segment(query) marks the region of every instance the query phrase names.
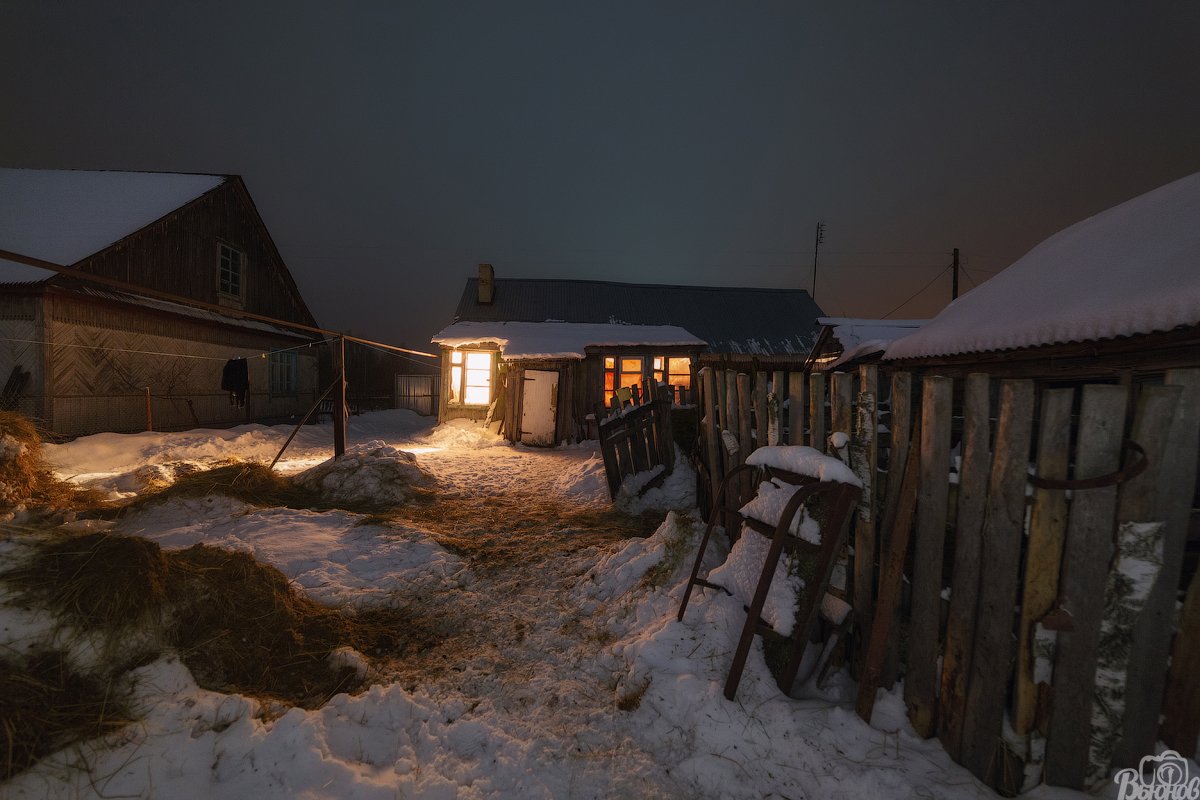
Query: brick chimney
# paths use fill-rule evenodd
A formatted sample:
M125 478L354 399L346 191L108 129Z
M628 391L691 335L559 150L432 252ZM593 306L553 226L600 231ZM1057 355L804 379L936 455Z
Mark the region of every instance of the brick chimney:
M494 270L492 264L478 264L478 304L492 304L494 295Z

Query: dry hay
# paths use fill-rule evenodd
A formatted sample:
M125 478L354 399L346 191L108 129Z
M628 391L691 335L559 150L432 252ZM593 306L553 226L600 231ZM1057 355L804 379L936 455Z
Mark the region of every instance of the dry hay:
M35 653L20 663L0 657L0 781L7 780L51 753L75 743L95 738L119 729L132 718L120 692L116 692L109 681L76 672L62 651Z
M363 678L352 667L331 665L330 654L343 646L380 656L424 647L433 633L412 621L404 610L378 609L350 615L320 604L293 590L284 574L246 554L199 545L180 551L163 552L156 543L139 538L94 533L46 541L27 563L0 576L16 589L19 601L49 607L84 630L106 632L117 638L132 625L159 627L159 634L145 639L173 645L201 687L273 699L308 708L319 706L335 693L359 689ZM114 666L125 668L158 654L125 652L128 663Z
M53 511L74 510L93 507L100 503L101 497L98 492L78 488L57 478L44 462L42 455L42 438L38 429L28 418L14 411L0 411L0 508L11 508L22 505Z
M649 512L633 516L607 507L580 507L567 504L560 498L542 494L509 493L504 495L486 496L477 495L441 496L425 504L405 506L392 512L390 519L413 524L427 530L438 543L447 549L470 560L475 570L491 571L599 545L610 545L634 537L647 537L661 524L665 512Z

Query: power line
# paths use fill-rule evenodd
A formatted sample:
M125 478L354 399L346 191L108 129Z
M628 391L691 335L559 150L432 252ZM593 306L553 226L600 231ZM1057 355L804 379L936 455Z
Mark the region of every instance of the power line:
M917 290L906 300L881 317L880 319L886 319L906 306L915 299L916 301L918 295L933 285L935 281L954 268L953 263L946 267L946 268L930 279L930 281Z
M19 343L26 343L54 347L67 347L115 352L195 359L195 360L228 361L225 357L151 351L95 345L78 344L14 338L0 337L0 341ZM305 348L334 341L333 339L326 339L317 342L313 342L286 348L274 349L241 358L256 358L265 357L272 354Z

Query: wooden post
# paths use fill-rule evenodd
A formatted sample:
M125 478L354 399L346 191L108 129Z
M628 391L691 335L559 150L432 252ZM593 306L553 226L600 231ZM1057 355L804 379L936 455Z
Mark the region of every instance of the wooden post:
M891 536L892 526L887 522L894 517L901 490L902 474L910 452L910 443L913 439L911 383L912 375L906 372L897 372L892 375L890 399L890 445L886 483L886 493L882 506L883 527L879 530L883 539L880 545L881 560L890 547L886 537ZM881 685L890 689L895 683L899 675L900 627L898 622L890 626L888 634L888 643L880 677ZM897 609L896 618L900 617Z
M788 376L788 389L787 394L789 406L788 413L788 431L787 444L792 445L802 445L806 443L805 436L805 430L804 373L800 372L790 372Z
M338 376L333 398L334 404L334 458L341 457L346 451L347 421L346 391L345 336L339 336L334 353L335 362L334 369Z
M1042 689L1034 681L1034 627L1056 604L1067 518L1067 503L1064 489L1035 489L1030 521L1020 619L1018 627L1012 722L1014 731L1019 735L1027 734L1036 727L1038 707L1046 708L1048 697L1039 705L1039 693L1047 693L1048 686ZM1074 389L1047 390L1043 395L1037 450L1037 474L1039 478L1061 480L1068 475L1071 414Z
M948 753L956 762L961 760L962 734L974 639L981 567L981 543L990 468L990 380L988 374L972 373L967 376L964 397L964 421L956 519L954 564L945 639L939 711L939 737Z
M768 446L768 432L769 428L767 418L768 396L768 380L769 372L759 370L754 373L754 389L753 387L756 436L752 449Z
M975 636L968 687L962 747L962 763L981 779L1005 792L1018 792L1023 781L1006 767L1002 740L1006 690L1011 670L1013 611L1017 596L1021 549L1024 537L1025 503L1034 401L1034 382L1027 380L1006 380L1001 383L1000 408L981 547L981 563L987 566L981 573Z
M788 443L785 434L784 427L785 423L784 404L788 397L786 371L775 370L772 376L772 390L776 400L774 407L776 414L776 440L768 443L774 445L782 445Z
M806 444L823 453L827 450L826 435L826 417L825 406L826 400L825 377L823 373L814 372L809 377L809 385L810 433Z
M1119 733L1121 742L1110 752L1112 767L1137 766L1144 755L1154 755L1164 686L1167 650L1174 623L1174 600L1179 580L1177 570L1169 592L1154 592L1163 583L1161 569L1139 615L1128 628L1132 643L1126 663L1125 708ZM1144 472L1119 485L1117 523L1166 520L1168 509L1165 503L1165 459L1181 399L1183 386L1144 386L1140 392L1131 438L1143 448L1148 463ZM1175 446L1180 451L1190 449L1190 463L1196 467L1196 440L1193 436L1193 447ZM1164 531L1163 569L1166 568L1166 540ZM1162 649L1147 647L1154 640L1161 642ZM1182 560L1182 545L1177 554L1176 567ZM1158 604L1153 612L1148 605L1152 600Z
M1107 575L1112 554L1117 491L1114 486L1074 492L1070 511L1060 582L1061 607L1070 615L1072 629L1058 632L1053 677L1054 709L1050 720L1044 774L1047 784L1083 788L1088 766L1093 690ZM1083 390L1074 479L1085 479L1109 474L1118 469L1128 392L1122 386L1088 385Z
M862 631L869 631L873 612L875 584L876 542L875 496L876 492L878 421L877 407L878 383L877 366L868 365L860 367L859 392L855 400L855 421L853 444L851 448L851 467L864 485L854 522L854 550L853 561L854 579L853 602L854 612Z
M725 415L722 421L722 429L737 434L739 423L739 406L737 388L737 380L736 371L726 369L724 377L726 408Z
M1140 626L1147 626L1146 636L1135 633L1130 671L1132 680L1136 663L1147 684L1143 693L1145 697L1154 697L1154 685L1164 683L1164 677L1154 674L1154 665L1161 665L1170 640L1170 620L1173 615L1191 504L1189 499L1196 482L1196 451L1200 436L1200 369L1167 371L1165 384L1183 386L1183 394L1175 413L1161 474L1163 519L1167 522L1164 543L1164 567L1147 603ZM1200 734L1200 681L1195 680L1200 671L1200 580L1194 579L1187 597L1170 672L1166 679L1162 740L1186 757L1194 757L1197 739ZM1140 734L1127 723L1126 734L1135 742ZM1151 665L1147 673L1142 664Z
M831 375L831 390L830 394L831 408L831 429L829 433L841 432L849 436L853 433L852 421L853 387L854 377L853 373L836 372Z
M918 735L927 738L936 732L936 668L942 584L942 566L948 495L948 476L951 416L952 379L943 377L931 376L923 379L920 460L921 465L912 587L911 620L904 694L910 720Z
M718 427L717 412L716 380L713 369L705 366L700 371L704 417L700 420L704 430L706 453L708 461L711 501L715 502L724 474L719 443L720 432Z
M153 431L151 393L151 389L148 385L145 389L146 428L149 433Z
M1200 733L1200 682L1196 677L1200 672L1200 572L1192 578L1181 615L1179 632L1176 637L1166 686L1162 735L1163 741L1185 757L1194 758Z
M738 465L744 464L746 460L754 449L751 436L751 379L749 374L740 373L736 375L736 391L740 412L737 418L739 446ZM747 473L741 487L741 497L743 501L748 500L753 488L751 475Z

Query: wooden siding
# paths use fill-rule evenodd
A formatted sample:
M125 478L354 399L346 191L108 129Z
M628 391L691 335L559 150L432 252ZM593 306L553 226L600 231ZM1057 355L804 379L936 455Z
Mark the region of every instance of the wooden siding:
M14 368L18 366L31 374L13 409L31 418L44 419L46 414L44 389L45 360L43 327L40 304L36 295L0 295L0 385L7 381Z
M220 243L230 246L244 253L242 302L235 306L254 313L309 325L315 324L240 179L232 177L220 186L76 265L80 269L157 290L184 296L210 303L223 303L218 289L218 260Z
M146 430L146 387L150 387L154 429L162 430L243 423L253 419L290 417L305 413L317 395L317 347L297 350L297 393L273 397L269 392L269 359L257 357L268 350L296 346L298 339L145 311L136 307L98 302L73 295L45 295L47 357L45 393L48 398L44 422L57 434L73 436L105 431L121 432ZM245 408L234 408L219 384L226 359L249 356L250 391Z

